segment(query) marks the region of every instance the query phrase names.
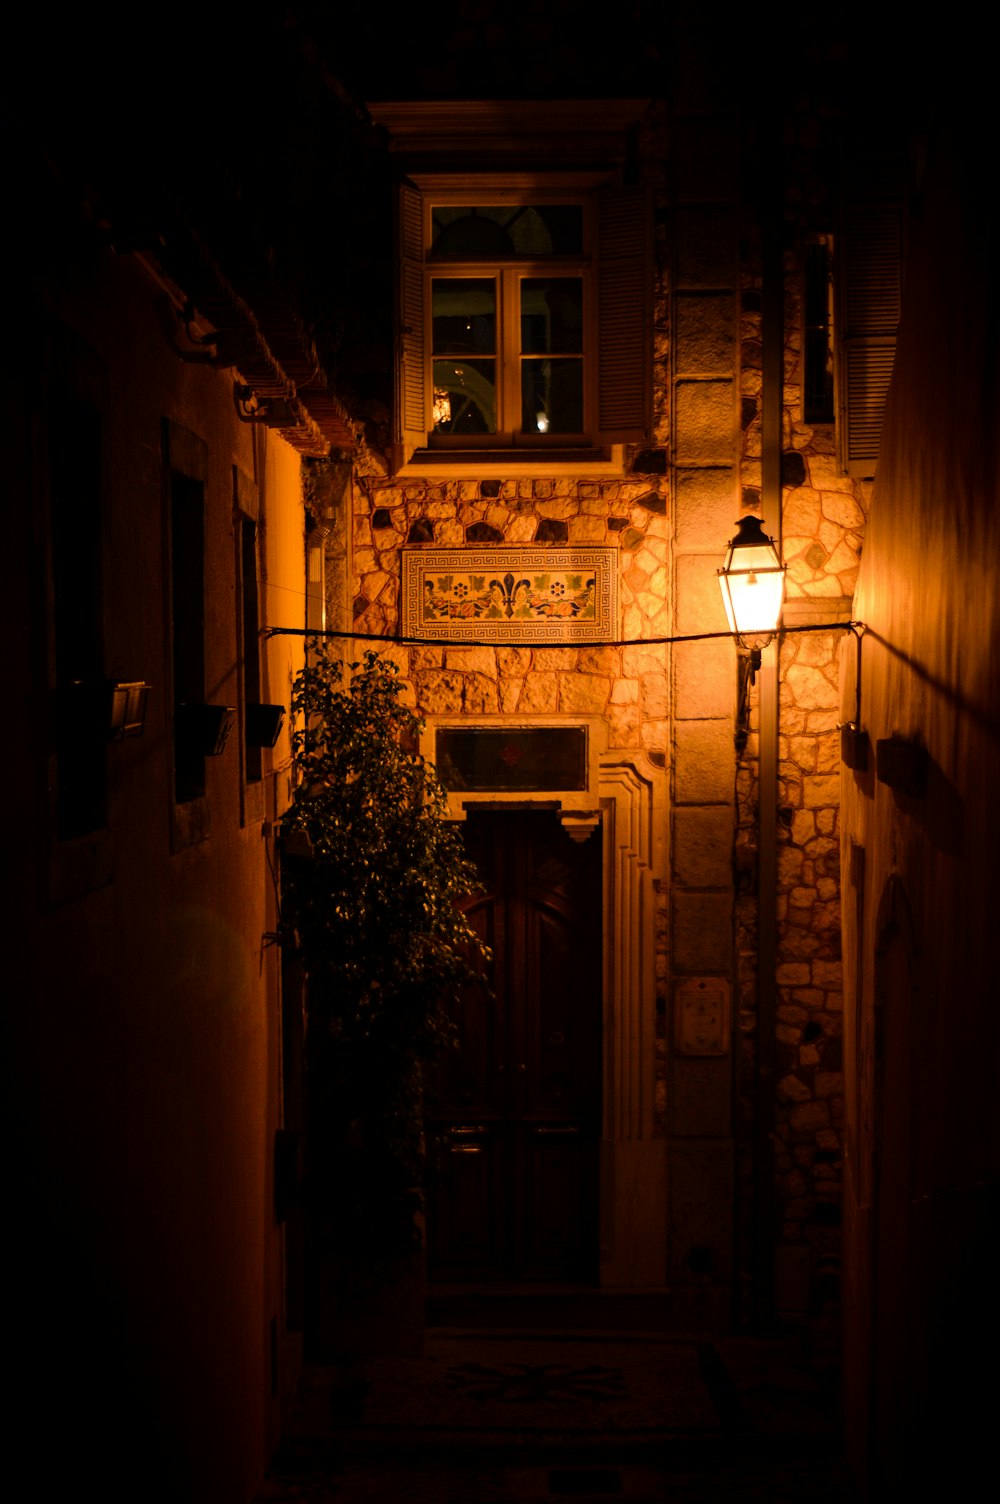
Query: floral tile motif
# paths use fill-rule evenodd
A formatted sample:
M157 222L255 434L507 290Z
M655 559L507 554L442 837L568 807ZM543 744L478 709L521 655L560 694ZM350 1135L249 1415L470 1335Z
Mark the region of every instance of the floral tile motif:
M403 550L403 633L405 637L498 643L606 641L618 636L617 553L614 548L522 548L500 547Z

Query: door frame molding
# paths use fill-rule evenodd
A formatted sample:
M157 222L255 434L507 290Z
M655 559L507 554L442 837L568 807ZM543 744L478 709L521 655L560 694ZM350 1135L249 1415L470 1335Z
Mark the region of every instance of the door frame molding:
M463 821L469 807L555 809L573 840L587 840L600 827L603 850L602 1129L599 1200L600 1284L608 1287L661 1288L667 1283L667 1139L657 1132L655 1093L656 1031L656 893L667 877L667 774L639 750L607 748L607 723L600 717L515 718L497 715L427 716L420 752L432 763L438 727L586 726L588 733L588 789L584 792L507 793L503 791L449 793L448 818Z

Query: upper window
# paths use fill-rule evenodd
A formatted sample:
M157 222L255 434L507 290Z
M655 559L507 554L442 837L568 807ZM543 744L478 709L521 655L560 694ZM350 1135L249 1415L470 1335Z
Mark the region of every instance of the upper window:
M838 450L843 469L851 476L874 476L883 419L893 369L901 302L904 261L903 167L893 140L878 141L860 125L845 142L842 168L840 221L836 243L837 263L835 274L837 360L835 368L838 420Z
M591 293L589 264L585 256L585 215L583 203L436 204L431 200L426 234L431 332L431 445L514 445L543 441L550 435L574 444L586 442L585 370L590 341L586 327Z
M400 359L396 465L460 464L464 457L481 463L568 464L608 461L610 446L647 437L649 387L648 226L644 193L538 179L507 184L484 178L475 186L449 187L427 178L400 189Z
M832 277L831 236L817 235L809 238L803 249L802 309L803 313L803 419L808 424L832 424L834 419L833 290Z

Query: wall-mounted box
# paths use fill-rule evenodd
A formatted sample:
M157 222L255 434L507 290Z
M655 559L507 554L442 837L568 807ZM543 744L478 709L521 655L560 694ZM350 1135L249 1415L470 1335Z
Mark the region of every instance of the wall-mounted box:
M680 1056L723 1057L729 1050L730 986L728 979L716 977L692 977L676 983L674 995L674 1027L675 1049Z

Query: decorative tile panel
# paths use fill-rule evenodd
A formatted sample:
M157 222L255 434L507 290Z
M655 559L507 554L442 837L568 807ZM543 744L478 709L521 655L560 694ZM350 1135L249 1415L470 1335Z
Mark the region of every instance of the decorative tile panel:
M618 550L605 547L544 548L499 546L403 550L402 557L403 589L402 629L404 637L511 644L522 642L559 644L611 640L618 636Z

